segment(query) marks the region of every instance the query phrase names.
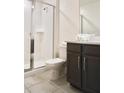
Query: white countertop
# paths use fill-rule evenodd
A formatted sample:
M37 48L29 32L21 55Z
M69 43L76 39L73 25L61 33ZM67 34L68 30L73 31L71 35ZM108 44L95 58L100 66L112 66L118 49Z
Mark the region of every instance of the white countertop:
M65 41L68 43L72 43L85 44L89 44L96 45L100 45L100 42L98 41L92 41L88 40L90 41Z

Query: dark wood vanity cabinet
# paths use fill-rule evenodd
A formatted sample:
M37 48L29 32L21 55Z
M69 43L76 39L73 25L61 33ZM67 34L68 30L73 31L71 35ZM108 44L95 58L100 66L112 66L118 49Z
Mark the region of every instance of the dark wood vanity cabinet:
M80 69L81 61L80 63L81 57L81 45L79 44L72 44L68 43L67 46L67 80L73 85L79 88L81 88L81 67Z
M84 44L71 43L67 43L67 79L70 84L78 88L83 89L81 90L87 93L100 93L100 45Z
M67 70L67 77L69 78L67 78L70 83L75 85L76 87L81 88L81 70L79 61L80 59L79 60L80 56L80 53L67 52L69 53L67 53L68 59L68 65L67 63L68 70L67 68L68 72Z

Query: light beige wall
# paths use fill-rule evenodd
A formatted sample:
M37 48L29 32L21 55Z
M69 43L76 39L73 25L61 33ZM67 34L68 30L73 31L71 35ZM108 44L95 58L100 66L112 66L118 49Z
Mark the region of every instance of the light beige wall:
M80 29L79 18L80 17L79 14L80 14L79 11L80 7L79 9L79 0L60 0L59 4L60 4L59 14L60 18L59 23L59 37L60 35L59 39L60 39L59 41L60 43L64 41L73 40L74 40L76 35L78 34Z
M59 0L55 0L56 4L55 2L54 16L54 58L55 58L59 56Z

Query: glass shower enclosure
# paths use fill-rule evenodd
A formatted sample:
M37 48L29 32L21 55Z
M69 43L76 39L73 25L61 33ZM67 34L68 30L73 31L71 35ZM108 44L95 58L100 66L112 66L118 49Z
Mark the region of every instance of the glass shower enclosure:
M49 59L53 58L54 36L54 6L48 3L44 2L41 0L25 0L24 3L24 36L24 53L24 69L31 69L45 66L45 61Z

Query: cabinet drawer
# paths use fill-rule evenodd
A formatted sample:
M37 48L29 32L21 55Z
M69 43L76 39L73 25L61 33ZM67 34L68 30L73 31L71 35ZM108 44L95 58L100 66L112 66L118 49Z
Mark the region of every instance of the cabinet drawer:
M100 56L100 46L98 45L84 45L84 46L83 50L85 55L91 55Z
M67 51L68 51L81 52L81 44L69 43L67 43Z

